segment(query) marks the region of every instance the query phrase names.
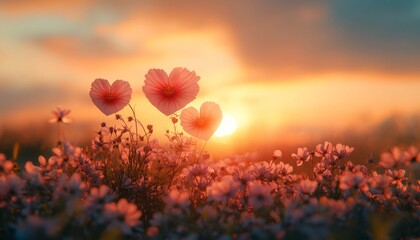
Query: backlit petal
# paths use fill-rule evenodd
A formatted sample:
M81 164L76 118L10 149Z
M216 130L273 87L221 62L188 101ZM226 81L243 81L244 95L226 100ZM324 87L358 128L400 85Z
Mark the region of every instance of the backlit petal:
M189 103L196 98L199 88L198 83L199 77L195 75L195 72L191 72L184 68L176 68L171 72L169 77L163 69L150 69L146 75L145 84L142 89L149 101L161 112L168 116L183 108Z

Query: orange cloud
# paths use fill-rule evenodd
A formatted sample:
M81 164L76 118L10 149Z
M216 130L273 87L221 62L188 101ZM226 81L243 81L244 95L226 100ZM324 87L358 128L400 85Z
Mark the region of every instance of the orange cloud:
M68 62L79 68L91 70L101 68L107 68L125 63L132 60L139 55L138 49L131 49L127 50L118 48L120 47L113 43L106 38L95 37L84 39L80 37L70 36L51 36L49 37L39 38L34 40L32 44L53 55L65 62Z

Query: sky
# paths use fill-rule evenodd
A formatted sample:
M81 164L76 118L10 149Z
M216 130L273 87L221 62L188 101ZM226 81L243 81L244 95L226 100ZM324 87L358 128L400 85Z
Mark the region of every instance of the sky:
M161 68L168 72L177 67L185 67L200 76L200 94L190 105L198 107L205 101L215 101L220 105L223 112L235 118L238 125L233 135L223 138L213 137L209 144L211 148L222 150L229 154L251 151L257 151L269 154L276 149L283 149L287 154L301 146L311 147L326 140L352 145L360 149L358 157L366 156L370 151L376 154L395 145L420 145L420 2L412 0L400 1L392 0L284 1L223 0L203 1L116 1L76 0L67 5L60 1L42 0L2 0L0 4L0 132L1 152L15 141L24 145L56 136L56 127L48 123L52 110L58 105L70 109L73 123L65 127L67 137L80 145L95 134L101 122L113 122L113 117L106 117L94 106L89 97L90 84L96 77L111 80L122 79L128 81L134 90L132 102L141 121L155 126L155 134L164 133L171 122L148 102L141 90L147 71L151 68ZM130 115L128 108L120 113Z

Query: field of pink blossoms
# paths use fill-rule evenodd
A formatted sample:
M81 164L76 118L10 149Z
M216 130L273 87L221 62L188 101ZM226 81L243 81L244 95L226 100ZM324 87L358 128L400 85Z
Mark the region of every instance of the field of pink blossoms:
M142 91L147 99L173 123L173 128L164 133L154 133L152 125L143 124L136 116L136 110L130 103L132 90L128 82L119 79L112 83L104 79L97 79L93 82L89 93L93 103L105 114L116 118L119 124L111 127L106 123L98 123L98 131L90 146L76 146L63 137L52 148L53 156L33 156L33 161L20 166L10 157L0 153L0 239L416 239L420 238L420 182L413 172L420 164L420 151L414 146L405 149L395 148L383 151L379 159L372 159L362 165L352 164L351 153L358 150L340 143L334 144L327 141L310 148L297 146L297 151L291 156L282 156L282 151L273 149L273 157L269 159L257 159L251 154L231 156L223 159L213 159L211 152L206 152L205 145L221 123L223 107L213 102L203 102L200 109L186 106L197 97L199 90L199 78L195 73L184 68L176 68L168 75L164 70L152 69L147 73ZM68 117L70 110L58 108L50 121L59 126L60 136L64 136L65 124L71 122ZM117 112L128 106L132 112L131 116L121 116ZM167 142L157 142L153 134L166 134ZM292 159L295 164L284 164Z

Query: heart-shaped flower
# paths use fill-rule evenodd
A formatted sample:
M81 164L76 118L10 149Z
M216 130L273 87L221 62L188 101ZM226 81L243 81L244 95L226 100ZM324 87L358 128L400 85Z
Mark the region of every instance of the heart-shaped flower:
M90 96L93 102L105 115L109 115L117 112L121 110L130 102L131 98L132 90L129 83L126 81L120 80L116 80L111 86L108 80L102 79L96 79L91 85Z
M150 69L146 75L145 84L142 89L149 101L161 112L168 116L183 108L189 103L196 98L199 90L198 80L201 78L197 76L194 71L190 71L185 68L174 68L170 74L169 77L165 71L161 69Z
M190 107L183 110L182 111L180 116L181 124L185 132L189 133L190 135L194 136L203 140L208 140L214 133L217 129L221 122L222 118L222 113L219 105L213 102L204 102L200 108L200 113L195 107Z

